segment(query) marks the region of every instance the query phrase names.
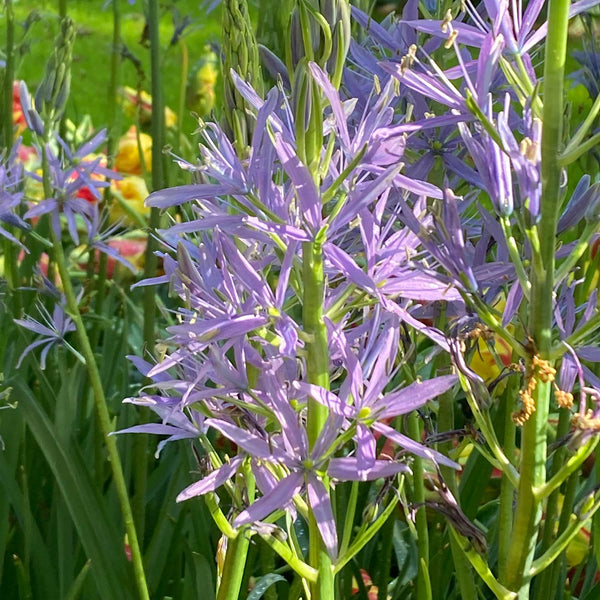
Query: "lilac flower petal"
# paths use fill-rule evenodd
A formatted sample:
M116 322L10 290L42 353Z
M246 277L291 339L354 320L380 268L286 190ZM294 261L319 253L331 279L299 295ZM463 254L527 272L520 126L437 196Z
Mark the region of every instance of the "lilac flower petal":
M573 357L568 353L563 356L559 373L559 386L561 390L568 392L572 390L579 371L578 367Z
M98 132L93 138L86 142L80 147L77 150L74 155L74 159L83 159L95 150L106 141L107 137L107 133L106 128Z
M365 28L373 39L389 49L401 52L407 50L401 45L389 34L387 30L378 23L367 14L359 9L355 6L351 6L352 16L363 28Z
M295 472L278 482L274 488L240 513L233 522L234 526L238 527L242 525L256 522L261 520L275 511L284 508L293 497L299 492L303 485L304 475L300 472Z
M265 459L272 457L272 453L271 449L266 441L251 433L225 421L211 418L205 421L205 426L214 428L230 440L242 448L253 457Z
M327 552L334 561L337 556L338 541L336 525L328 492L322 482L313 475L311 473L308 477L307 488L309 502Z
M359 422L356 429L357 459L358 476L361 481L367 481L368 470L374 465L376 458L376 440L369 428Z
M330 262L346 276L349 281L355 284L359 287L372 294L376 294L376 286L373 280L367 274L363 272L350 255L338 247L328 242L323 247L325 255Z
M316 231L320 225L321 219L321 202L320 195L313 178L310 172L304 164L299 159L295 150L291 144L286 141L280 133L275 133L274 145L282 165L282 166L290 178L296 189L302 213L312 230Z
M204 343L213 342L225 339L229 339L244 335L268 323L268 317L256 316L249 314L247 315L237 315L230 318L227 317L207 320L171 326L166 329L171 333L189 337L190 341L198 341Z
M428 448L382 423L378 422L373 424L372 428L411 453L434 462L457 469L461 468L459 464L446 457L440 453L432 449Z
M442 190L434 185L421 180L413 179L401 174L397 174L394 178L394 184L401 188L409 191L419 196L425 196L430 198L441 199L444 197Z
M581 359L586 360L592 362L600 362L600 348L595 346L583 346L576 349L576 353Z
M504 328L511 322L519 307L523 299L524 295L519 281L517 279L513 284L507 297L502 319L502 324Z
M34 332L41 335L48 336L53 338L56 337L56 331L53 330L32 319L14 319L14 322L25 328Z
M382 306L391 312L398 315L400 319L435 342L443 349L448 351L449 347L446 338L442 332L435 328L427 326L411 315L410 312L398 304L382 296L381 300Z
M197 496L205 494L214 491L234 475L245 457L238 455L222 466L205 477L201 480L185 488L176 498L176 502L181 502Z
M356 458L346 457L344 458L335 458L330 460L328 467L328 475L332 478L341 481L349 481L358 479L358 464ZM385 478L393 476L401 472L408 473L410 470L407 465L399 462L384 460L376 460L372 466L363 473L366 475L366 480L371 481L380 478Z
M485 34L476 27L468 24L452 21L452 28L458 32L458 39L459 43L479 48L482 46L485 40ZM422 19L414 21L404 21L403 24L414 28L419 31L439 37L447 38L449 35L441 30L442 21Z
M394 179L399 173L402 165L392 165L384 170L375 180L364 185L358 185L350 195L346 204L335 219L329 223L329 229L331 233L346 225L351 221L365 208L378 198L383 193L388 190Z
M182 436L182 438L197 437L198 433L194 434L194 432L182 430L181 428L159 423L147 423L149 424L138 425L134 426L114 432L114 434L133 433L144 433L160 435L173 435Z
M399 391L387 395L378 401L378 405L385 406L384 410L378 414L378 419L384 419L408 413L422 406L428 401L448 391L457 381L457 375L446 375L420 382L415 382Z
M340 99L338 91L332 85L327 76L319 66L313 62L309 62L309 68L313 77L324 93L330 103L339 133L339 138L344 146L347 148L350 146L350 141L347 124L347 120Z
M214 184L192 184L159 190L151 194L145 201L146 206L161 208L162 209L183 204L190 201L200 199L209 199L224 195L233 195L243 193L243 191L230 185Z
M284 88L290 90L290 81L286 66L271 50L261 44L258 44L259 55L262 63L274 80L277 80L280 76L283 83Z
M45 358L49 350L53 344L52 340L49 340L46 338L37 340L27 346L23 351L20 356L16 365L17 370L21 366L22 362L29 352L30 352L37 347L44 344L48 345L44 353L41 358L40 365L41 369L45 371Z
M299 382L294 382L294 388L325 406L333 413L350 419L354 417L356 410L351 406L344 402L334 393L319 386L301 381Z
M384 294L426 302L439 301L461 301L462 298L460 294L455 288L440 280L426 274L413 271L399 272L397 277L390 278L384 281L383 285L379 286L380 291Z

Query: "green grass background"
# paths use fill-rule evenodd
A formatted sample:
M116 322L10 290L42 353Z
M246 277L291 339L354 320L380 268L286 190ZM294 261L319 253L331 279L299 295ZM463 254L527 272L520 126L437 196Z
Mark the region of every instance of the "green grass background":
M71 93L66 115L77 123L83 115L90 114L95 127L103 126L107 119L109 65L112 42L112 9L110 5L103 9L106 0L67 0L67 12L75 23L77 34L73 55ZM201 58L206 43L218 41L221 27L220 14L218 8L207 16L199 0L181 0L161 3L162 86L166 104L177 113L182 73L182 46L169 44L174 31L172 6L182 15L189 15L193 23L185 30L183 38L188 50L190 71ZM23 38L23 23L33 11L40 17L32 26L22 47L23 54L17 61L16 78L25 80L33 93L42 77L47 58L53 44L58 24L58 0L14 0L17 45ZM145 25L142 0L137 0L132 7L126 0L119 0L121 9L121 38L131 52L141 61L143 75L142 88L150 91L149 48L141 43ZM125 59L122 64L120 84L136 88L139 76L131 61ZM5 29L3 21L0 25L0 44L5 45Z

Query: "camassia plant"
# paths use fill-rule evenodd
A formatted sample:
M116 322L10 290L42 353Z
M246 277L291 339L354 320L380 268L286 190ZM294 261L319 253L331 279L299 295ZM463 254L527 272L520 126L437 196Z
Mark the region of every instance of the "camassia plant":
M596 475L581 476L598 443L600 382L595 373L599 315L588 250L597 238L600 196L594 172L573 183L568 177L580 155L598 139L593 133L599 98L569 140L563 127L567 21L595 3L562 0L449 5L434 13L410 0L401 14L378 24L356 8L353 16L364 29L358 42L350 39L351 17L348 2L293 1L286 57L261 52L277 84L263 95L249 59L230 72L227 136L218 123L202 123L199 162L178 161L192 175L192 184L154 192L146 202L172 216L171 226L161 231L165 274L144 284L167 285L178 301L175 324L167 328L166 351L156 363L133 359L155 390L126 401L152 408L163 421L128 429L191 439L201 473L178 496L179 502L202 495L224 537L219 548L219 599L245 597L249 574L261 575L252 597L277 582L267 593L323 600L350 597L352 575L370 562L380 598L564 597L594 590L599 544L596 533L575 569L567 571L566 552L600 507ZM234 69L243 28L229 28L225 54ZM224 1L223 11L244 18L244 1ZM259 569L247 557L252 544L258 544L262 558ZM399 564L390 567L393 547Z
M225 104L221 121L200 121L198 160L171 156L190 178L188 185L163 189L157 0L148 0L153 79L153 192L146 201L155 235L146 258L144 343L130 359L146 381L140 393L124 402L150 408L161 420L121 426L120 433L160 434L159 453L169 441L187 440L164 450L160 465L146 483L144 448L121 463L116 444L133 438L106 436L114 487L127 535L125 545L111 528L108 542L90 514L104 516L95 490L67 456L71 441L57 425L76 421L57 400L55 427L29 387L13 377L26 420L53 469L103 597L118 597L121 582L134 577L139 598L170 597L171 582L187 579L189 571L166 553L192 531L184 546L195 567L196 592L208 596L206 546L215 554L216 599L350 600L361 599L595 598L600 591L600 489L599 268L600 175L586 155L598 144L599 95L580 114L564 101L569 85L566 63L569 20L594 7L593 0L438 2L407 0L401 13L378 22L346 0L289 0L285 55L257 45L245 0L223 1ZM51 389L42 368L66 357L86 370L80 381L92 388L101 443L94 437L97 488L104 489L103 438L113 430L97 351L97 326L82 319L92 302L73 282L67 256L83 237L92 251L112 252L98 207L75 194L84 185L96 199L112 174L89 154L106 140L101 133L74 150L59 134L68 84L73 25L65 19L49 69L33 100L23 85L19 99L41 161L41 174L28 174L44 191L35 202L23 194L23 170L15 151L6 153L0 172L0 214L12 325L37 336L22 344L13 361L28 368L36 348L42 349L38 380ZM19 271L36 245L49 250L49 275L59 271L59 286L41 277L48 298L37 314L23 311ZM179 506L161 505L151 541L144 545L144 503L170 475ZM141 471L134 508L128 503L127 469ZM167 328L154 346L154 308L158 297ZM218 546L205 531L208 512L221 535ZM75 597L63 582L75 559L60 568L62 597ZM175 563L168 583L154 580L167 561ZM194 518L189 528L178 517L184 509ZM131 554L133 569L124 564L124 545ZM133 586L123 585L122 597L133 597ZM154 274L156 253L164 270ZM59 504L52 519L64 522Z

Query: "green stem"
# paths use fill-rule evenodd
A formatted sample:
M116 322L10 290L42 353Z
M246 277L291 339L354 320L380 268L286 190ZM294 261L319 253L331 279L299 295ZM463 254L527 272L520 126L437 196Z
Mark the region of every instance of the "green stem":
M586 135L593 125L600 111L600 95L596 97L596 98L586 118L575 134L568 143L560 157L560 161L562 165L568 164L573 161L582 154L580 148ZM598 133L592 137L597 137Z
M415 455L412 468L413 474L412 479L413 489L412 500L416 508L416 514L415 518L417 534L418 561L417 600L431 600L431 585L429 579L428 569L429 561L429 537L426 510L424 505L425 497L423 459ZM418 414L414 411L408 416L408 431L411 438L420 442L421 435L421 431Z
M500 220L508 248L511 261L514 267L525 298L529 300L531 287L528 274L525 270L517 244L512 232L510 221L509 217L502 217Z
M307 381L329 390L329 353L326 326L323 317L324 281L322 246L316 242L304 242L303 247L303 278L304 286L303 309L303 320L304 330L310 340L307 344L306 357ZM318 438L327 418L328 412L326 407L309 397L307 424L309 443L312 448Z
M247 531L241 530L235 539L228 539L226 554L221 582L217 595L217 600L237 600L240 596L240 590L243 577L250 540Z
M109 412L99 371L91 345L80 313L76 295L72 285L62 244L55 231L51 226L50 231L53 245L52 252L53 259L58 268L61 280L69 314L74 323L81 352L85 360L88 375L93 392L99 427L102 432L107 451L130 549L131 553L137 589L141 600L149 600L149 595L144 570L143 562L128 496L127 487L117 447L116 438L109 434L113 433ZM53 196L49 175L48 157L44 151L43 156L43 180L45 197L49 198Z
M515 593L507 589L497 581L483 557L475 551L470 541L457 533L451 525L450 527L450 535L460 547L471 563L474 569L499 600L512 600L517 597Z
M567 166L592 149L597 147L600 140L600 131L584 142L568 152L565 151L560 157L558 162L561 167Z
M306 350L306 377L309 382L329 390L329 353L326 326L323 317L324 283L322 247L319 242L304 242L303 247L303 281L304 285L303 306L303 328L309 339ZM314 600L328 600L334 597L334 580L330 557L325 548L312 509L309 513L309 533L310 547L309 552L310 564L318 570L318 580L310 587ZM310 447L313 447L320 435L328 415L327 408L310 397L308 401L307 428Z
M590 455L598 443L598 436L593 436L572 456L561 467L549 481L542 485L534 489L535 496L540 500L551 494L554 491L558 489L561 484L581 466Z
M499 517L499 539L498 562L498 572L500 580L504 580L506 576L506 569L511 548L512 538L513 503L515 487L505 473L503 473L501 483ZM516 428L512 416L515 409L515 400L517 392L515 384L510 385L504 398L504 451L511 462L515 454L516 444Z
M15 61L14 48L14 13L12 0L5 0L6 39L3 100L3 114L4 148L5 156L9 156L13 146L14 129L12 100L13 96L14 65ZM22 313L21 302L21 295L19 288L18 249L11 240L4 239L5 274L9 290L12 292L13 310L14 317L20 318Z
M551 565L567 547L569 543L573 540L587 521L594 516L600 507L600 500L597 498L591 498L588 502L587 510L583 511L577 518L571 521L561 534L547 551L533 562L528 575L532 577L539 573Z
M564 78L568 22L569 0L550 0L548 7L548 31L546 46L543 85L544 94L541 168L542 190L540 221L536 228L539 241L539 251L534 248L529 329L538 355L543 359L549 360L552 348L552 321L557 220L560 203L560 179L561 171L558 160L562 136ZM521 469L513 531L513 543L507 566L506 581L509 587L518 592L519 598L529 598L530 570L535 550L536 534L541 518L541 504L535 493L535 488L544 485L546 476L546 432L552 383L538 380L534 396L536 409L523 426L521 448Z

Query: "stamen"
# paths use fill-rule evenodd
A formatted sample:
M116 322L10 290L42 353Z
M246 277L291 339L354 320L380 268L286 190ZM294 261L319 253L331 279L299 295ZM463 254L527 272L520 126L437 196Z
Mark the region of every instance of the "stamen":
M458 30L452 30L448 38L444 44L445 49L450 49L453 45L458 35Z
M441 28L442 32L446 33L450 30L451 31L452 29L451 24L453 17L452 19L452 14L450 9L448 9L444 18L441 24Z

